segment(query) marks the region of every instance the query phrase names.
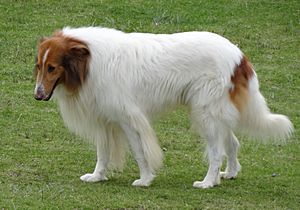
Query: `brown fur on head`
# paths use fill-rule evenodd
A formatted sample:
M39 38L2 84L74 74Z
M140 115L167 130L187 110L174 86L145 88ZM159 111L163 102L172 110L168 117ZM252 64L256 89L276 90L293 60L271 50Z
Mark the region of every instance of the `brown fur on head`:
M43 38L39 41L38 46L38 53L36 61L35 70L36 81L35 96L36 100L48 100L50 99L55 88L59 84L64 85L66 89L70 92L76 92L85 80L88 72L88 64L90 56L90 52L86 44L79 40L66 36L61 32L56 32L52 37L48 38Z

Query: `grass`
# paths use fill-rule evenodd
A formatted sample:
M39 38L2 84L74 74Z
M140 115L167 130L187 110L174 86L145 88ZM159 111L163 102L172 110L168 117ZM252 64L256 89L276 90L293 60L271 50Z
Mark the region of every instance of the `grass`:
M299 13L300 3L296 0L284 1L251 0L191 1L179 0L161 1L121 0L53 1L22 1L2 0L0 6L0 159L0 208L7 209L187 209L298 209L300 204L300 146L299 142L300 126L300 89L299 54L300 38ZM80 182L79 175L92 171L95 163L95 151L93 147L70 133L64 126L54 102L37 102L32 98L34 83L32 75L37 39L42 36L49 35L55 30L67 25L74 26L99 25L116 28L129 32L134 31L158 33L168 33L193 30L204 30L216 32L228 38L240 46L253 63L260 78L261 89L272 111L288 115L294 123L295 133L292 139L285 145L262 144L240 137L242 147L239 156L243 169L236 180L223 181L221 185L213 189L203 190L191 188L193 181L203 178L207 169L207 164L203 157L204 143L188 132L189 124L185 110L178 110L155 124L155 129L165 153L164 167L160 171L152 186L148 188L135 188L130 186L131 182L138 177L138 169L132 158L128 157L127 165L122 173L110 172L110 180L104 183L88 184Z

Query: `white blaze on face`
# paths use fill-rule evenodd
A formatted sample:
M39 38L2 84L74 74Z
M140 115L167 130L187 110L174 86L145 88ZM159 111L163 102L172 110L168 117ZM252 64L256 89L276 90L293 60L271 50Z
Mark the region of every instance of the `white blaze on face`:
M43 55L42 66L44 67L46 61L50 50L50 48L46 50L44 56Z
M35 96L36 95L42 92L44 93L44 87L42 83L41 79L43 76L44 75L39 76L39 78L38 79L37 77L35 89L34 92ZM42 64L41 68L44 68L45 66L46 60L47 60L50 49L50 48L46 50L43 56L42 60Z

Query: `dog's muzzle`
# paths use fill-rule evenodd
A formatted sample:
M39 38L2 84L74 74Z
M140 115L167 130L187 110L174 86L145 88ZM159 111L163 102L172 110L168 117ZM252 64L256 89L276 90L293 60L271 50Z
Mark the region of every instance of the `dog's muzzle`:
M46 98L46 93L45 95L44 89L42 85L37 85L35 89L34 99L35 98L37 100L42 100Z

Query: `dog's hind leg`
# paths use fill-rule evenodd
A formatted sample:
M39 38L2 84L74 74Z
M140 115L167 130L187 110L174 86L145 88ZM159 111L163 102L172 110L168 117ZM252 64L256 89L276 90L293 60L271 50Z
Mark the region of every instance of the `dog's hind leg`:
M227 158L227 165L225 171L220 173L221 178L227 179L231 179L236 178L237 175L241 168L241 167L237 158L237 154L239 146L239 143L236 137L233 132L230 132L228 138L225 139L224 146Z
M192 112L193 127L197 126L196 130L197 129L203 137L205 137L207 141L207 153L209 164L209 168L207 173L203 181L195 181L193 186L197 188L209 188L214 186L220 184L220 169L225 151L224 150L224 137L228 136L229 130L222 120L213 116L206 110L202 110L198 109L197 111Z

